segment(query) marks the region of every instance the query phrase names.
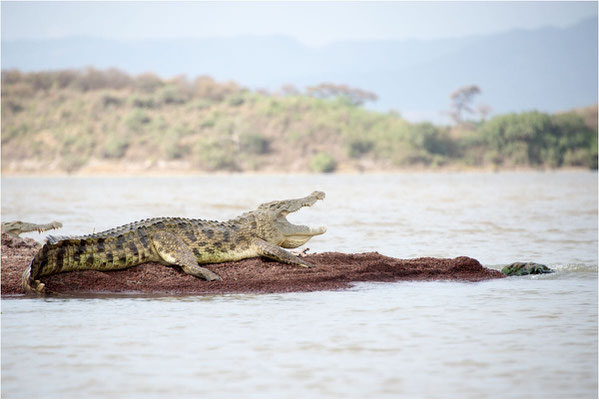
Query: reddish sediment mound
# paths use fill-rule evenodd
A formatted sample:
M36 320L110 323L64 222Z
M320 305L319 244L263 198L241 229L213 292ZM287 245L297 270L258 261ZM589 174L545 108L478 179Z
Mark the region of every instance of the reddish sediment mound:
M347 254L335 252L309 254L305 258L317 268L306 268L288 265L260 258L253 258L235 262L212 264L207 266L222 277L222 281L207 282L186 274L177 267L167 267L159 264L149 263L118 271L105 272L97 271L83 271L58 274L41 278L49 293L67 294L114 293L190 294L295 292L350 288L352 282L392 282L396 281L439 280L478 281L505 277L501 272L483 267L477 260L467 257L458 257L453 259L423 258L405 260L384 256L375 252L356 254ZM1 290L3 296L24 294L20 286L21 275L41 246L32 239L13 238L3 233L2 240Z

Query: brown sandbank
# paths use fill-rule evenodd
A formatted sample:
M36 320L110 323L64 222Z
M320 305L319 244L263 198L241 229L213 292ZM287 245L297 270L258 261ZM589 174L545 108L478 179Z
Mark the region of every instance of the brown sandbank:
M186 274L177 267L168 267L153 263L148 263L118 271L105 272L97 271L82 271L57 274L41 278L49 293L77 295L111 293L179 294L267 293L312 291L350 288L352 282L378 282L446 280L471 282L504 277L501 272L483 267L477 260L467 257L459 257L452 259L443 259L426 257L406 260L384 256L376 252L353 254L327 252L306 255L305 259L317 266L311 269L283 264L260 258L253 258L240 261L212 264L208 267L221 276L223 281L207 282ZM22 273L42 245L31 239L13 238L2 232L1 296L22 295L20 283Z

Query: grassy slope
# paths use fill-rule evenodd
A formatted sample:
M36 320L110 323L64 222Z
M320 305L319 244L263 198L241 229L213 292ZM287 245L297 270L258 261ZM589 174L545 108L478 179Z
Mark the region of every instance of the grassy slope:
M383 170L410 167L468 166L483 167L498 165L497 150L490 151L475 126L460 130L423 124L411 124L392 113L379 113L351 105L343 98L328 100L301 95L273 95L251 92L229 84L218 84L210 80L193 84L176 81L157 81L149 86L133 80L119 88L101 87L90 89L74 81L67 85L54 83L42 84L25 74L7 80L3 74L2 99L2 171L84 171L93 163L118 164L120 169L135 163L151 170L168 163L178 169L246 171L282 171ZM505 166L527 166L527 160L501 159L499 164ZM588 121L597 113L594 105L594 111L580 110Z

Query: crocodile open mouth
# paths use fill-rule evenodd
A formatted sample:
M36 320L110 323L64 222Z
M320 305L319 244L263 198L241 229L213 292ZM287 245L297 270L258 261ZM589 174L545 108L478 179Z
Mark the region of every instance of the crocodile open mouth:
M280 232L284 235L284 241L280 245L281 247L288 248L295 248L304 244L314 236L324 234L327 229L325 226L314 227L310 227L306 225L297 225L288 221L286 217L290 212L283 212L277 221ZM308 207L313 205L315 201L302 203L301 207ZM300 209L292 211L293 212L298 211Z
M320 235L326 232L326 227L322 226L314 228L309 227L304 225L295 225L288 222L287 231L283 233L285 238L283 242L279 246L286 248L294 248L298 247L302 245L312 238L313 236Z
M261 204L257 210L266 212L274 222L277 232L283 237L283 241L279 245L285 248L295 248L304 244L313 236L320 235L326 232L326 227L322 226L314 228L304 225L296 225L289 222L286 217L290 214L295 212L305 207L309 207L313 205L319 200L325 199L325 193L320 191L314 191L309 195L302 198L278 201Z

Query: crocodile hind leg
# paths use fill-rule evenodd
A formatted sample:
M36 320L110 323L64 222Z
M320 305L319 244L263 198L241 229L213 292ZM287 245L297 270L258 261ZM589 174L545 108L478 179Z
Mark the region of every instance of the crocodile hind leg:
M261 256L281 262L294 265L311 268L315 267L314 265L294 255L280 247L261 239L255 238L252 243L256 249L257 253Z
M180 266L184 272L194 276L208 281L221 280L220 276L206 268L200 267L192 251L172 233L166 232L156 232L152 237L152 243L157 253L164 262L168 264Z

